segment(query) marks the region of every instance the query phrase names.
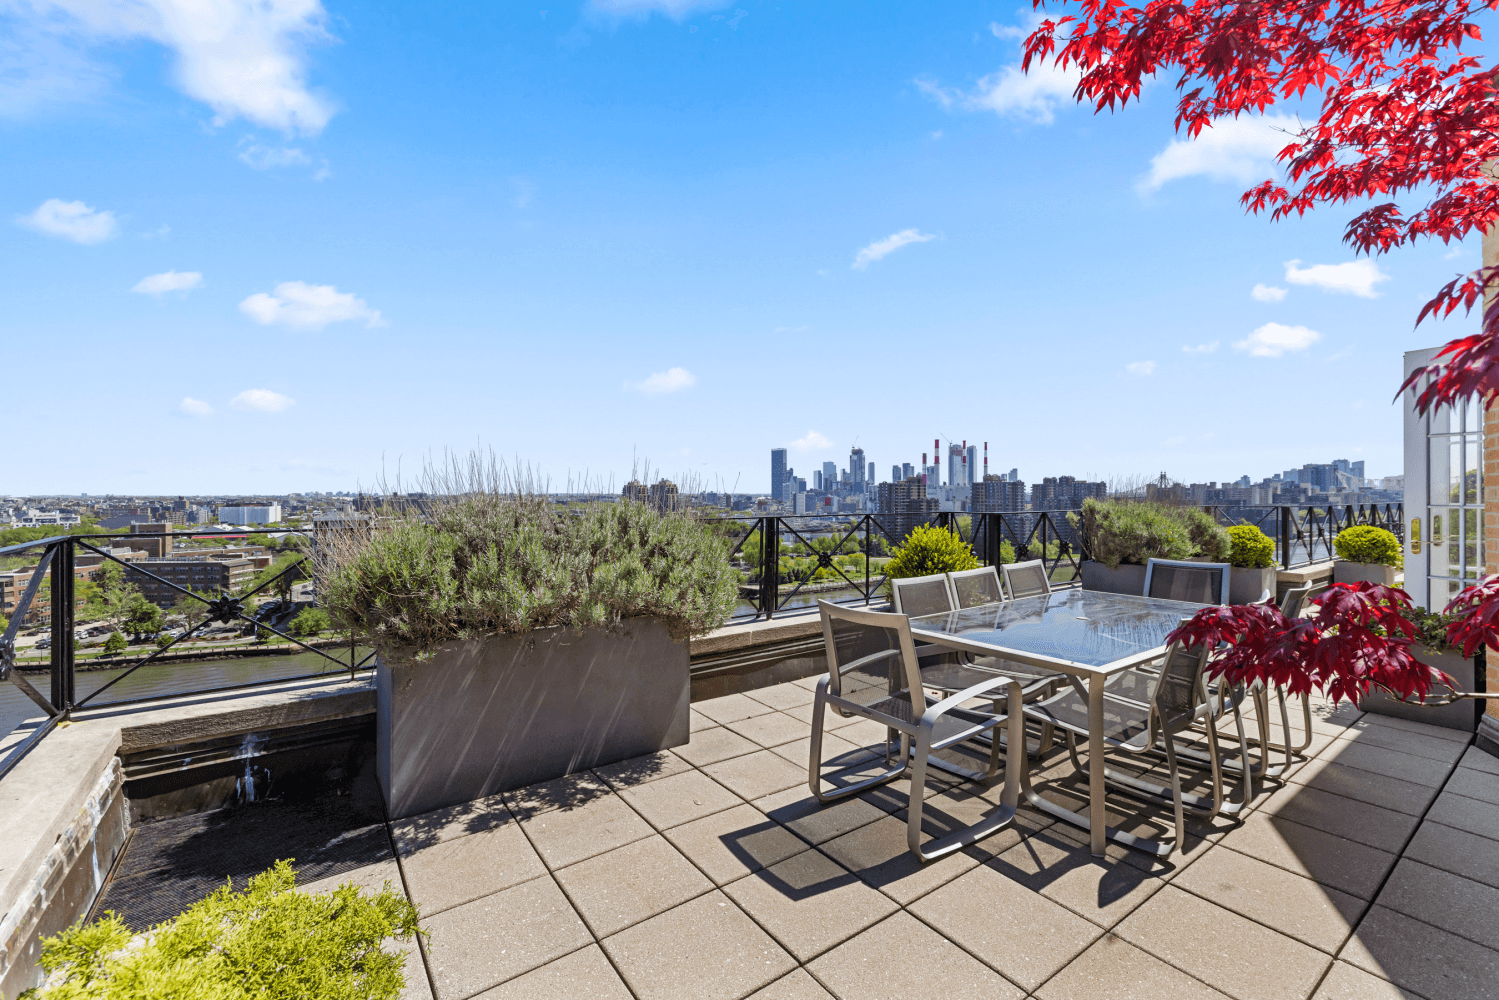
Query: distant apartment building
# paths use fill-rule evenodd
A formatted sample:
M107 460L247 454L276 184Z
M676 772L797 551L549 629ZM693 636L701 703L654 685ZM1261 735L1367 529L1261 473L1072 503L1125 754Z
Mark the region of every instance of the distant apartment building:
M124 543L137 550L146 552L151 558L163 558L169 555L173 548L173 539L168 533L174 529L171 524L160 522L144 522L130 525L129 530L132 535L166 535L166 537L148 537L123 539Z
M0 613L11 618L35 573L35 565L8 572L0 572ZM43 574L37 591L28 607L27 620L35 621L51 613L51 569ZM97 566L82 567L74 565L74 580L85 581L93 579L97 573ZM76 606L82 606L85 601L79 594L75 599Z
M979 482L972 484L969 510L973 512L1018 512L1026 509L1026 484L1022 481L1012 481L1006 477L989 473Z
M940 511L940 500L928 495L927 485L918 477L913 476L898 482L879 484L877 490L877 509L879 514L888 516L880 518L883 527L895 540L902 540L917 526L926 523Z
M648 487L637 480L632 480L624 485L621 492L622 500L645 504L649 502L649 492Z
M279 504L272 504L268 506L228 506L220 507L217 512L219 520L225 523L241 525L276 523L282 519L282 512Z
M678 489L675 483L669 480L661 479L647 490L647 503L661 513L677 512L683 509L682 502Z
M1102 500L1107 498L1107 484L1103 482L1089 482L1078 480L1070 476L1045 477L1041 482L1032 486L1031 508L1036 511L1076 509L1082 507L1084 499L1093 498Z
M11 522L13 527L37 527L52 526L61 527L76 526L81 523L81 516L75 512L58 510L48 511L33 509L27 509L20 512Z
M159 559L150 558L135 561L126 571L125 581L137 586L147 599L163 607L171 607L182 594L167 584L206 593L238 589L251 581L256 571L254 559L173 558Z

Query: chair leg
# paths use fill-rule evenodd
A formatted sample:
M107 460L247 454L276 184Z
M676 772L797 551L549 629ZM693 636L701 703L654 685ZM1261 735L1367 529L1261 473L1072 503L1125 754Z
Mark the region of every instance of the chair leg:
M822 762L821 753L825 714L827 708L824 681L819 683L815 697L810 739L808 781L810 791L820 804L825 804L849 797L869 788L884 784L894 780L906 772L906 766L903 759L899 766L891 767L878 775L828 794L823 793L821 772ZM890 763L887 755L886 764Z
M1168 733L1164 739L1167 764L1171 785L1174 813L1176 837L1174 846L1178 851L1185 852L1185 811L1179 771L1174 746L1174 736Z

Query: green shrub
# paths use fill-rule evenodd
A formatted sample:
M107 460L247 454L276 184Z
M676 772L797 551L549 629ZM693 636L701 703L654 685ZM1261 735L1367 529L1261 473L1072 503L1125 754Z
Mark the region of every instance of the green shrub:
M1229 560L1231 549L1231 539L1226 529L1216 521L1212 515L1198 508L1184 507L1175 509L1187 526L1188 536L1194 550L1193 555L1203 557L1213 562L1223 562Z
M119 631L112 631L103 644L103 651L107 654L112 655L116 655L125 651L128 644L124 636Z
M1402 548L1398 539L1390 531L1370 525L1358 525L1341 530L1335 538L1333 543L1337 557L1347 562L1370 563L1397 567L1402 562Z
M1086 551L1094 559L1115 570L1121 563L1144 564L1149 558L1184 559L1196 553L1186 521L1177 514L1180 509L1157 504L1087 498L1080 514L1068 513L1069 522L1080 529Z
M1234 567L1249 568L1263 568L1272 566L1274 559L1274 541L1255 525L1237 525L1226 529L1231 541L1229 561Z
M289 629L292 635L300 637L312 636L329 629L331 625L327 612L320 608L312 607L307 607L297 614L290 623Z
M25 1000L285 1000L315 997L342 1000L395 1000L405 987L405 955L384 951L381 944L391 937L407 941L418 931L416 909L405 897L389 889L366 896L349 883L327 894L311 895L295 891L295 876L286 860L252 879L244 891L236 892L226 885L176 917L137 937L113 912L91 925L79 924L43 942L41 964L48 975L42 986L20 995Z
M726 622L738 599L737 575L727 560L728 542L708 525L684 515L662 515L641 503L596 504L579 513L555 510L545 498L479 495L433 512L430 517L400 516L330 562L322 601L335 625L350 629L377 646L424 648L446 640L518 633L545 626L566 625L578 628L640 616L657 616L677 641L709 632Z
M944 528L922 524L913 529L883 568L890 578L905 578L977 568L979 564L968 545L956 534Z

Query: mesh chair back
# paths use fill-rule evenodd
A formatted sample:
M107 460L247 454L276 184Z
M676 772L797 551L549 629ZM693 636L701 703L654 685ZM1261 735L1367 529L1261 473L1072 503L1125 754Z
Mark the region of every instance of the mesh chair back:
M914 717L919 718L924 707L920 672L907 616L851 609L823 601L818 601L829 673L829 693L862 705L873 705L897 695L909 700Z
M914 617L956 610L945 573L925 576L897 579L892 580L892 599L896 612L907 616Z
M1309 583L1299 587L1293 588L1287 592L1280 604L1280 609L1287 618L1301 617L1315 584Z
M1147 564L1146 587L1145 596L1176 601L1214 605L1227 604L1229 564L1203 563L1150 559Z
M1050 593L1051 589L1044 561L1039 559L1024 562L1005 564L1002 568L1005 588L1013 599Z
M999 576L994 567L990 566L971 570L952 572L948 574L952 592L958 608L965 608L1001 602L1004 598Z
M1152 697L1153 704L1165 733L1172 733L1190 723L1201 699L1201 676L1211 653L1210 643L1187 647L1178 642L1168 647Z

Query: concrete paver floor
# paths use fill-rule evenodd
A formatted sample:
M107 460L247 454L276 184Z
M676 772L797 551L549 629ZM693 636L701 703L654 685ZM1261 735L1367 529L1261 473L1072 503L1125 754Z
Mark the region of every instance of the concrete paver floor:
M810 798L805 771L812 679L693 705L692 742L675 750L392 824L401 880L431 934L408 966L409 999L598 997L610 1000L885 1000L898 995L1004 998L1234 998L1238 1000L1499 1000L1499 764L1454 731L1317 704L1307 753L1283 779L1261 783L1242 817L1192 823L1186 850L1162 862L1112 844L1104 860L1088 855L1086 834L1023 807L1016 825L954 856L922 866L905 850L905 782L824 808ZM934 835L984 814L999 790L934 777L928 784L928 828ZM870 729L838 720L825 748L838 757L828 773L876 768ZM1041 794L1079 806L1087 792L1060 747L1032 767ZM1110 794L1110 822L1159 835L1170 830L1169 814ZM394 873L387 864L353 876L368 883Z

